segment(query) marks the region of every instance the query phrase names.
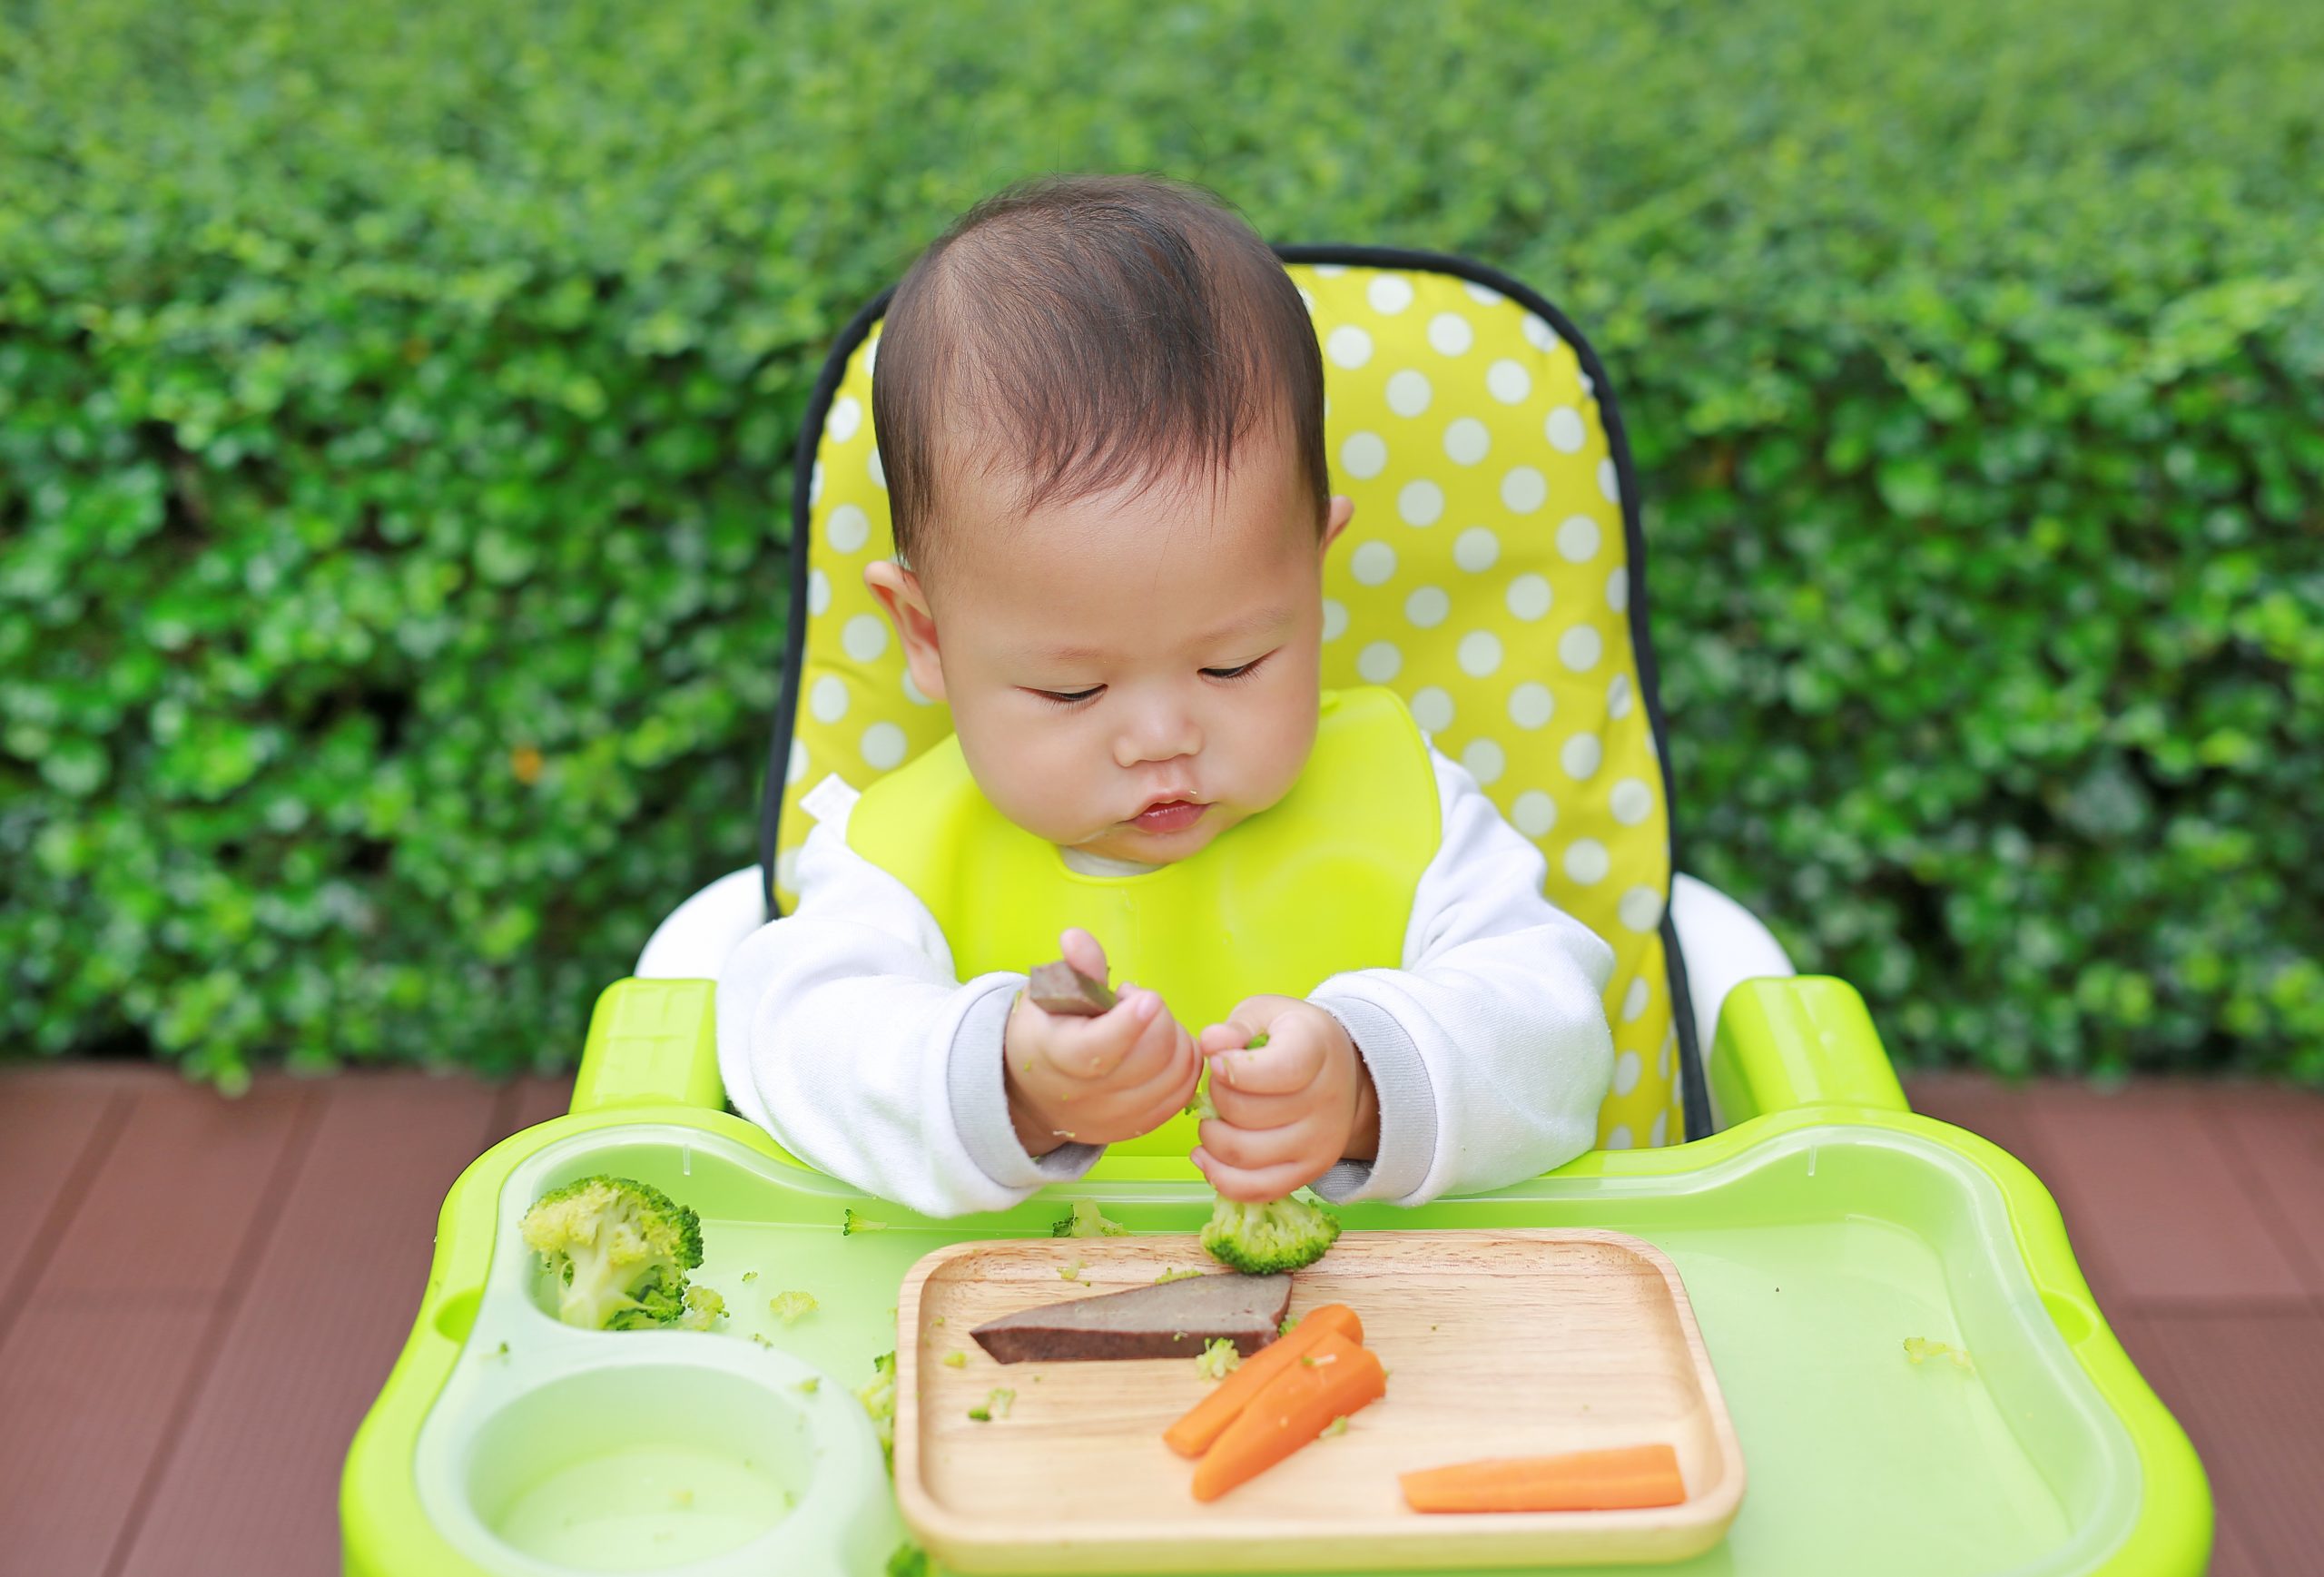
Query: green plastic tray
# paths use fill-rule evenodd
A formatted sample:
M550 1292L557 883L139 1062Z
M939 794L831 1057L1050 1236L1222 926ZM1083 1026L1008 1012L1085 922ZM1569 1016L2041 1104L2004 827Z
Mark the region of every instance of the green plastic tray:
M933 1247L968 1237L1043 1235L1073 1198L1092 1197L1133 1230L1189 1231L1206 1213L1208 1194L1183 1182L1115 1180L1057 1190L1004 1215L926 1222L791 1163L758 1131L722 1113L667 1107L579 1112L517 1135L475 1162L447 1200L434 1273L412 1341L351 1450L342 1502L348 1571L361 1574L531 1573L609 1569L730 1572L880 1572L900 1533L851 1394L895 1341L893 1306L904 1270ZM2108 1333L2073 1264L2049 1197L2024 1168L1985 1141L1907 1113L1823 1107L1763 1115L1706 1141L1659 1151L1595 1155L1531 1184L1410 1211L1354 1207L1348 1227L1590 1226L1635 1233L1665 1249L1683 1276L1742 1443L1751 1485L1727 1543L1672 1572L1818 1574L2188 1573L2202 1569L2210 1506L2191 1451ZM596 1170L636 1176L694 1205L704 1217L705 1280L736 1312L719 1335L570 1333L548 1317L513 1223L541 1188ZM803 1365L826 1375L811 1399L825 1432L780 1461L763 1415L794 1430ZM786 1329L767 1312L769 1296L795 1286L821 1300L819 1311ZM1974 1371L1906 1358L1912 1336L1966 1347ZM838 1222L849 1205L891 1223L888 1230L842 1237ZM800 1506L752 1540L785 1493ZM559 1547L599 1559L596 1567L541 1558Z

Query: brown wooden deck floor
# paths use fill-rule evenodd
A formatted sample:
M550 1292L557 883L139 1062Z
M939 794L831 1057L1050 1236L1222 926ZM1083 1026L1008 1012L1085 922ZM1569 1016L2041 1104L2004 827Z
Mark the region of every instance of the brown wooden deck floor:
M542 1079L496 1087L457 1078L370 1072L311 1083L269 1077L236 1103L139 1066L0 1069L0 1573L43 1577L313 1577L337 1569L336 1487L347 1443L400 1346L426 1276L437 1207L463 1165L501 1137L564 1110L568 1086ZM2213 1571L2226 1577L2324 1572L2324 1095L2251 1086L2148 1082L2110 1095L2059 1084L2014 1089L1970 1077L1911 1080L1915 1108L1991 1137L2034 1167L2060 1198L2086 1271L2132 1356L2191 1434L2211 1474L2221 1524Z

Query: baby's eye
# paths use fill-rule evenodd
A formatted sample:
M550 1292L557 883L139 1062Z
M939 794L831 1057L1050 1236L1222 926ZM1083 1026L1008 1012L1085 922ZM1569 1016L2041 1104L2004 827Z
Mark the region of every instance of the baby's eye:
M1264 656L1233 668L1206 668L1202 671L1205 675L1216 679L1232 680L1249 677L1267 658Z
M1077 705L1096 696L1104 686L1097 686L1078 692L1063 693L1035 689L1032 693L1049 701L1060 705Z

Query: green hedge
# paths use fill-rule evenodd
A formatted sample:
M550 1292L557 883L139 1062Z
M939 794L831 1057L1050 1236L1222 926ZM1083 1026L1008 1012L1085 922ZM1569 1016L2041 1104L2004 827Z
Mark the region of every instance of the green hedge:
M1643 471L1687 863L1767 912L1804 964L1858 981L1902 1058L2032 1069L2225 1063L2324 1078L2324 516L2323 12L2275 0L1575 5L1034 5L217 4L64 0L0 24L0 1040L20 1054L150 1048L227 1085L255 1063L402 1060L505 1069L571 1060L589 1002L679 896L753 857L753 813L780 651L788 444L827 337L960 205L1038 168L1161 168L1213 182L1276 235L1463 250L1539 284L1592 332L1624 396Z

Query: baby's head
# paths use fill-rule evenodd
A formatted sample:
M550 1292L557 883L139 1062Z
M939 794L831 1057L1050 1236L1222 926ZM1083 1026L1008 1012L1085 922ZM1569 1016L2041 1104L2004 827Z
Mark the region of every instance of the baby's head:
M1324 554L1353 508L1330 493L1323 433L1323 368L1308 311L1276 257L1241 219L1200 192L1154 178L1070 178L1011 187L973 209L921 258L895 291L880 343L872 401L900 561L872 565L865 577L897 626L915 685L949 704L968 766L992 803L1014 823L1054 843L1153 864L1184 858L1287 793L1308 757L1316 730Z

